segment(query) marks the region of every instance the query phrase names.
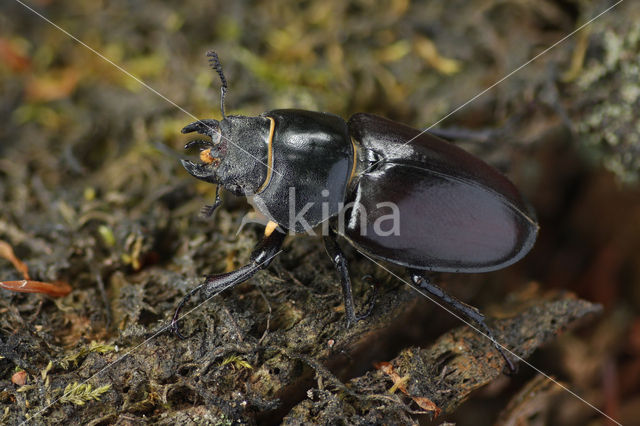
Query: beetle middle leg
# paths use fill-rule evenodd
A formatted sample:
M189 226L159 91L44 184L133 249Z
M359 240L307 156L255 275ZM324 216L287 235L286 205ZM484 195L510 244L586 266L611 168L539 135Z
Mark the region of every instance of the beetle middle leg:
M358 321L367 318L372 311L374 297L368 310L364 315L358 316L356 315L351 283L349 273L347 260L338 243L336 232L329 228L329 234L323 237L326 251L330 257L340 277L344 300L345 310L347 322L347 328Z
M185 337L180 333L178 325L180 311L186 303L196 292L200 291L204 300L222 291L235 286L249 279L257 272L268 267L272 260L278 253L285 238L286 234L277 230L275 226L271 226L271 221L265 230L264 238L254 249L250 257L250 262L234 271L226 273L214 275L208 275L203 283L189 292L182 300L179 304L175 312L170 325L172 331L177 334L181 339Z
M476 308L464 303L449 295L442 289L433 283L424 275L424 271L409 269L410 276L413 283L420 288L425 290L435 297L439 300L447 304L471 321L477 323L484 331L506 362L507 366L511 373L515 373L517 370L513 362L507 356L502 347L495 338L492 331L485 321L485 316Z
M519 126L521 121L531 113L531 107L525 107L523 111L517 112L509 117L506 122L495 127L491 127L478 129L474 129L463 127L451 127L445 128L437 127L427 130L428 133L449 141L461 141L487 143L500 140L504 140L507 135L513 133L513 130Z

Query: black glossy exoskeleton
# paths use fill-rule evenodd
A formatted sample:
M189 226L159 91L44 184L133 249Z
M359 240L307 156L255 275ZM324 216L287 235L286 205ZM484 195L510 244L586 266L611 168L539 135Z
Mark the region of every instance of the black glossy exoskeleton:
M456 300L431 283L425 275L427 271L465 272L484 272L503 268L522 258L533 247L538 227L532 211L511 182L489 165L452 144L437 137L375 115L359 113L351 117L348 122L333 114L290 109L269 111L257 117L224 116L224 99L227 86L216 54L207 54L222 80L221 105L223 120L200 120L185 127L182 133L197 132L212 139L190 142L187 146L200 145L202 163L182 160L188 172L199 179L215 184L237 195L252 197L257 207L269 220L263 240L252 253L251 262L233 272L207 277L204 283L187 295L176 312L173 325L176 332L179 309L198 288L208 296L245 281L259 270L267 267L280 248L286 233L300 233L322 225L326 249L340 275L348 325L357 320L353 300L347 262L336 240L338 235L369 256L406 267L413 283L480 324L490 337L491 332L476 309ZM210 214L221 202L217 192L216 203L208 209Z

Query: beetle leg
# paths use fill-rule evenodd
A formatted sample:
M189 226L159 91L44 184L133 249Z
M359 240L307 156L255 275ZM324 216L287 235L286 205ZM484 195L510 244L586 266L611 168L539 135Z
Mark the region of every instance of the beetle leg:
M209 204L203 206L200 212L201 216L203 216L207 218L212 216L215 211L221 204L222 203L220 195L220 184L216 185L215 200L213 204L209 205Z
M439 287L431 282L428 277L425 276L423 271L409 269L412 282L417 286L425 290L441 301L447 304L464 316L469 320L476 322L484 331L506 362L507 366L511 373L515 373L517 370L513 362L507 356L502 347L495 338L492 331L485 322L485 316L476 308L464 303L449 295Z
M448 141L459 141L480 142L485 143L500 138L507 130L500 128L496 129L492 129L494 128L477 130L461 128L435 128L428 130L429 134L439 137Z
M249 263L232 272L214 275L208 275L203 283L189 292L182 300L177 307L170 325L172 331L177 334L181 339L185 337L180 333L178 325L180 311L189 299L198 291L200 291L204 300L209 298L224 290L235 286L249 279L257 272L268 267L274 257L278 254L286 235L273 227L268 226L261 242L256 246L251 255Z
M362 281L369 282L373 289L372 293L370 297L369 306L367 309L366 313L356 318L359 320L364 319L370 316L373 310L378 291L378 288L373 280L373 277L370 275L366 275L362 277Z
M342 287L347 323L347 329L356 322L365 318L371 313L373 306L373 300L370 306L367 313L361 316L356 315L351 283L347 261L345 256L337 242L336 234L330 227L328 236L324 236L325 249L331 259L340 277Z

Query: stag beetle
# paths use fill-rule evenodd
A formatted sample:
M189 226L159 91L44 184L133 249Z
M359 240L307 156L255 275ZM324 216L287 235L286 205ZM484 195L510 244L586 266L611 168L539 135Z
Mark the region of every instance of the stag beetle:
M185 147L199 146L201 163L182 160L182 164L192 176L217 186L215 204L205 207L209 215L220 205L219 187L240 196L253 197L257 209L269 219L262 240L253 251L249 263L232 272L210 276L182 300L173 318L172 328L179 335L177 324L181 307L199 289L207 297L244 282L258 271L267 267L279 250L287 233L302 233L322 224L325 247L341 279L347 326L360 319L355 312L347 261L337 241L338 235L367 256L406 267L413 284L449 305L482 327L513 371L514 367L501 348L478 310L457 300L432 283L425 274L429 271L467 273L492 271L508 266L522 258L533 246L538 230L534 212L512 183L494 168L458 147L438 137L372 114L357 113L346 122L335 114L291 109L272 110L256 117L225 116L224 105L227 83L216 52L207 52L211 67L217 71L221 81L221 121L210 119L199 120L182 128L183 133L197 132L211 139L191 141ZM384 220L393 222L392 229L381 229Z

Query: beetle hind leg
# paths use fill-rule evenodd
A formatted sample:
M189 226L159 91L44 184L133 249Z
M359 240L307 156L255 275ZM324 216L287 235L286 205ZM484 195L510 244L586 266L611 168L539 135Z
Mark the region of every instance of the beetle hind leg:
M324 237L325 248L335 267L340 277L344 301L347 324L347 328L359 321L368 317L371 313L374 306L376 288L374 285L374 293L369 304L369 307L363 315L356 315L351 283L347 261L345 256L337 242L337 237L334 231L329 228L329 235Z
M445 303L464 316L469 320L477 323L484 332L485 336L489 338L497 350L504 359L509 370L513 374L518 370L513 362L505 353L506 348L495 339L493 332L490 327L486 324L484 315L476 308L464 303L449 295L439 287L431 282L428 277L424 276L424 271L409 269L409 271L413 284L421 289L425 290L437 299Z

